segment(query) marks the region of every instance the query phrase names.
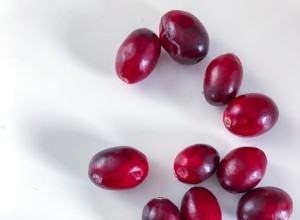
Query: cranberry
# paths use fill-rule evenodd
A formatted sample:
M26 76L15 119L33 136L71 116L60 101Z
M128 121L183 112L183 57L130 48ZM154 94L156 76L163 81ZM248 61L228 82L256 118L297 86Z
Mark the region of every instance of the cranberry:
M240 87L242 81L243 73L242 65L240 61L236 55L231 53L227 54L224 54L218 57L211 61L206 70L204 81L204 96L207 102L211 104L216 106L228 104L236 95Z
M279 188L275 187L260 187L252 190L243 195L240 200L238 204L237 211L237 219L240 220L288 220L292 213L293 207L293 203L291 197L286 192Z
M146 204L143 210L142 216L142 220L180 220L180 214L179 210L174 203L167 199L162 197L158 197L151 200Z
M147 177L149 168L146 156L138 150L131 147L119 146L121 147L114 147L103 150L97 153L91 160L89 166L89 171L88 173L90 178L93 183L102 188L109 189L125 189L134 187L140 184Z
M260 182L264 175L266 170L267 164L267 159L265 153L261 150L255 147L240 147L233 150L226 155L221 161L217 170L217 177L222 187L226 190L230 192L237 193L246 192L254 187Z
M161 51L161 47L159 39L155 33L148 29L144 28L139 28L141 29L137 29L131 33L129 35L121 45L117 53L115 64L116 72L120 79L129 84L135 83L140 81L146 78L152 72L156 65L158 61Z
M278 108L272 99L265 95L257 93L250 93L241 95L232 100L227 107L224 112L223 117L223 121L225 126L228 130L234 134L241 136L247 137L251 137L260 135L266 132L272 128L278 120L279 114Z
M174 167L175 175L178 179L180 181L185 183L196 184L201 182L213 175L217 168L220 159L217 151L212 147L208 145L202 144L196 144L186 148L179 153L176 158L174 162Z
M163 47L171 56L174 60L182 64L193 64L197 63L203 59L207 55L209 46L209 39L208 34L205 28L199 20L195 16L190 13L184 11L176 10L172 10L163 15L161 19L160 26L160 32L159 36L161 43Z
M181 214L182 220L221 220L222 218L221 210L218 202L215 196L208 189L201 187L194 187L192 188L186 192L182 200L181 209Z

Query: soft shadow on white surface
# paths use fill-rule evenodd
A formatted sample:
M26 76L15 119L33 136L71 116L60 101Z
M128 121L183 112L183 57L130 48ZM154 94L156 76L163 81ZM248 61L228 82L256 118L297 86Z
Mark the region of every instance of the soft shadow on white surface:
M87 133L80 129L81 128L71 127L58 123L48 127L44 123L44 127L38 127L35 135L35 139L37 142L38 151L46 161L47 159L49 165L53 164L60 167L65 170L68 174L71 174L82 177L87 177L88 164L91 157L94 154L103 149L110 146L109 141L104 137L102 137L100 133L96 136Z
M199 63L195 65L183 65L176 62L165 52L162 47L162 50L159 61L155 69L151 75L142 82L134 86L139 90L137 91L147 95L154 98L159 97L166 98L175 99L182 104L190 103L194 99L197 94L199 94L199 100L202 96L203 87L202 80L204 77L206 67L210 59L211 58L207 57Z
M71 18L70 23L66 26L64 43L69 51L70 55L76 57L78 62L84 62L88 65L93 68L95 73L109 76L115 74L114 63L116 53L118 48L127 35L135 29L143 27L150 28L150 18L160 18L160 13L156 10L148 5L143 4L136 1L119 1L114 0L110 1L106 1L98 8L94 8L90 7L87 11L82 10L79 14L70 14ZM132 9L130 17L126 8L129 4ZM157 33L157 28L152 30Z
M281 161L277 161L273 160L272 159L267 157L268 161L267 168L264 178L262 180L258 185L259 186L272 186L281 188L286 191L290 194L289 190L291 189L283 187L289 184L291 188L295 187L294 184L296 185L298 184L292 183L291 184L290 180L282 178L280 178L280 174L288 173L291 172L284 169L284 165Z

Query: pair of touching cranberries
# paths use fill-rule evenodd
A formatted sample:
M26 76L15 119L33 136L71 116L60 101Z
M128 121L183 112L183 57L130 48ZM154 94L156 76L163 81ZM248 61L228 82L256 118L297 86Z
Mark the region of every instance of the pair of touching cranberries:
M200 219L211 220L221 220L222 218L221 210L218 202L215 196L208 189L201 187L193 187L187 191L182 198L180 211L175 204L166 198L161 197L155 198L149 201L145 206L142 213L142 220L185 220L192 219L196 220Z
M272 99L265 95L257 93L248 93L235 97L241 85L243 74L243 70L242 65L239 59L236 55L229 53L220 56L211 61L206 70L203 89L204 96L207 102L213 105L219 106L228 104L223 114L223 121L225 126L230 132L239 136L248 137L252 137L260 135L266 132L272 128L278 120L279 112L275 103Z
M230 151L220 162L220 157L217 151L212 146L204 144L196 144L185 148L177 155L174 161L174 172L177 179L181 182L188 184L198 184L204 181L210 177L216 172L217 178L222 188L231 193L242 193L246 192L239 201L237 209L237 216L239 220L273 219L280 220L284 220L288 219L292 212L292 201L288 194L279 188L273 187L262 187L253 189L261 180L265 173L267 165L267 159L265 153L257 147L240 147ZM89 167L89 176L93 183L102 188L115 190L132 188L137 186L145 180L148 174L149 168L147 157L141 152L134 148L130 147L121 146L106 149L99 152L91 159ZM143 210L142 217L143 220L157 220L164 219L168 220L177 219L195 220L200 219L217 220L221 219L221 208L215 196L208 189L201 187L194 187L187 191L182 200L180 210L169 200L163 197L155 198L148 202ZM271 216L277 216L275 219Z
M256 147L240 147L230 151L221 161L219 154L212 146L203 144L197 144L184 148L175 158L173 167L176 178L181 182L187 184L199 184L216 173L217 179L223 189L231 193L245 193L238 202L236 214L238 220L288 220L292 212L293 204L289 195L281 189L274 187L261 187L255 188L265 175L267 164L267 158L263 151ZM209 47L209 36L203 24L192 13L176 10L172 10L162 16L159 27L159 36L149 29L143 28L137 29L130 33L118 49L115 62L116 73L120 79L129 84L140 82L150 75L157 65L161 52L161 46L178 63L186 65L196 64L206 57ZM243 68L240 60L234 53L227 53L217 57L210 62L206 70L203 85L203 91L204 97L209 104L216 106L222 106L227 105L223 114L223 123L230 132L241 137L252 137L260 135L271 129L278 120L279 111L273 100L265 95L257 93L249 93L237 96L243 77ZM127 189L135 187L142 183L147 177L149 169L147 158L143 153L132 147L121 146L106 149L99 152L91 160L89 166L89 176L92 182L101 188L114 190ZM176 205L166 198L160 197L150 200L144 207L142 214L142 220L222 220L221 209L217 199L212 192L205 188L196 186L189 189L183 196L179 210Z
M167 51L174 60L182 64L195 64L202 60L208 53L209 41L208 33L200 21L193 15L187 12L176 10L167 13L162 17L159 27L159 37L151 30L144 28L137 29L130 33L120 47L117 53L115 64L116 71L119 78L129 84L136 83L146 78L154 69L159 59L161 50L161 46Z
M267 158L263 151L255 147L240 147L233 150L226 155L221 161L218 153L212 146L203 144L197 144L188 147L181 151L177 156L174 163L174 168L175 174L178 180L184 183L193 184L198 184L210 177L217 171L217 178L222 187L229 192L236 193L240 193L248 191L257 185L264 176L267 165Z

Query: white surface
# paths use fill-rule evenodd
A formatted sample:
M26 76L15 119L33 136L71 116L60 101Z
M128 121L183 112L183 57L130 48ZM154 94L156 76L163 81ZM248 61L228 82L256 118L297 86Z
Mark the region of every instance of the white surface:
M259 186L268 185L280 187L288 192L294 200L294 211L291 219L300 220L300 160L300 101L299 96L300 2L296 0L282 1L245 1L231 0L227 1L195 0L185 1L135 0L51 0L0 0L0 105L0 171L1 175L0 190L0 220L51 220L55 219L92 220L141 219L141 211L147 201L157 196L167 197L179 207L182 196L190 186L179 183L173 175L173 161L177 153L186 146L197 143L207 143L215 147L222 157L234 147L250 145L261 147L267 155L269 163L266 175ZM210 51L205 60L198 65L185 66L175 63L163 50L158 66L150 77L137 85L127 85L117 78L114 71L114 58L119 45L132 30L141 27L148 27L157 33L160 17L170 9L186 10L196 15L205 25L210 36ZM240 138L229 133L222 124L222 108L214 107L206 103L202 94L202 83L205 69L210 60L225 52L233 52L240 57L244 68L244 79L239 94L249 92L259 92L269 95L277 103L280 110L280 118L275 127L264 135L254 138ZM137 188L127 191L108 191L95 187L87 178L87 168L90 158L101 149L118 145L128 145L138 148L147 155L151 171L145 182ZM240 195L232 195L222 190L214 177L202 184L215 193L221 205L224 220L235 219L235 210Z

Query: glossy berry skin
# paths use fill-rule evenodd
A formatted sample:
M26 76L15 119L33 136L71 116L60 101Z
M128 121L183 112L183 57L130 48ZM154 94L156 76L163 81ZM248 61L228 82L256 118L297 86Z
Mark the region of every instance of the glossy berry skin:
M237 219L240 220L288 220L292 214L293 208L293 203L291 197L286 192L279 188L275 187L269 187L262 187L256 188L250 191L243 195L239 201L237 209Z
M219 163L220 158L218 152L214 148L209 145L201 144L196 144L191 146L187 147L179 153L175 159L174 164L174 169L175 175L180 182L191 184L196 184L201 182L213 175L216 170Z
M222 187L229 192L236 193L240 193L248 191L256 186L260 182L264 175L266 170L267 164L267 160L266 156L264 152L258 148L254 147L240 147L233 150L226 155L221 161L217 170L217 178Z
M190 13L184 11L176 10L172 10L163 15L161 19L160 24L159 36L162 47L167 51L174 60L182 64L186 64L186 65L198 63L200 61L207 55L209 47L209 37L207 32L205 28L199 20L199 19Z
M186 192L182 200L181 207L181 219L184 220L221 220L222 218L221 210L218 202L215 196L208 189L201 187L194 187L192 188Z
M119 48L116 56L115 65L116 72L119 78L125 82L129 84L136 83L146 78L154 69L158 61L161 51L161 47L159 39L155 33L148 29L144 28L140 28L133 31L124 41Z
M238 57L231 53L227 53L229 54L224 54L218 57L211 61L206 70L203 89L205 100L212 105L218 106L228 104L236 95L240 87L242 81L243 75L243 70L242 65Z
M239 136L246 137L252 137L260 135L268 131L274 126L277 121L279 116L279 112L278 108L273 100L267 96L262 94L256 93L247 93L239 96L232 100L226 108L223 115L223 121L226 128L232 133Z
M158 197L151 200L146 204L143 210L142 215L142 220L180 220L181 216L179 210L174 203L167 199L162 197Z
M119 146L106 149L99 152L91 159L88 172L90 178L93 183L98 186L105 189L112 189L112 190L133 188L143 182L146 177L147 177L149 168L146 156L141 152L134 148L125 146Z

